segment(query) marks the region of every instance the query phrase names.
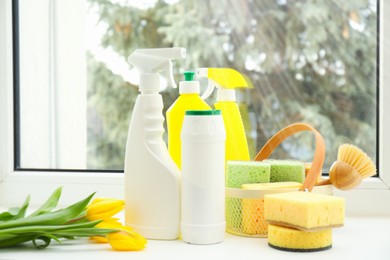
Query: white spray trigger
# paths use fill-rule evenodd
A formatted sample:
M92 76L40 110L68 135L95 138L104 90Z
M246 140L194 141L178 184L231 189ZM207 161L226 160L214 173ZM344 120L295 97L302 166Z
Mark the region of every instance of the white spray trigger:
M176 59L180 59L185 58L186 52L184 48L173 47L175 48L146 49L139 49L133 52L128 58L128 62L132 64L139 70L140 74L140 90L144 89L156 91L160 91L160 81L157 73L163 72L166 76L169 85L176 88L176 84L173 77L173 73L172 64L171 60Z
M163 64L163 72L165 72L165 75L168 82L168 85L172 86L173 88L177 88L177 86L174 79L173 74L172 66L172 62L173 61L169 60L167 62Z
M216 86L216 82L208 78L208 68L198 68L196 71L198 79L199 78L207 78L208 80L208 84L207 88L204 92L201 97L203 100L207 99L212 93L214 89Z
M213 81L214 80L208 79L208 86L204 93L203 93L201 97L204 101L206 99L211 95L214 90L215 86L215 82Z

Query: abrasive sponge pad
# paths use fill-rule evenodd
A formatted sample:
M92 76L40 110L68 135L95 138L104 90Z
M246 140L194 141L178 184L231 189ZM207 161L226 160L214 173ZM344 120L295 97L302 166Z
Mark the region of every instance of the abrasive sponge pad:
M270 164L264 162L252 161L227 161L226 178L226 187L233 188L241 188L241 184L256 183L261 183L270 182Z
M290 181L303 183L303 182L305 178L305 163L300 161L288 160L266 160L265 162L271 164L270 182L283 182Z
M268 225L268 242L269 246L277 249L286 251L303 252L307 252L320 251L325 250L331 248L332 244L332 229L327 229L315 232L307 232L289 228L273 225Z
M290 227L305 231L317 231L334 227L339 227L344 224L345 206L345 199L328 195L297 191L298 192L293 192L265 195L265 203L264 207L265 219L269 224L273 224L281 226Z

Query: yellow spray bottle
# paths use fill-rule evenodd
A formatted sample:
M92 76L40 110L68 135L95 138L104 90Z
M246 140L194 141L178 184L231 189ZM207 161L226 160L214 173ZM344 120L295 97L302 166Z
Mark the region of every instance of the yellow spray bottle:
M176 101L169 107L166 113L167 121L168 143L168 148L170 155L177 166L181 169L181 141L180 136L184 118L186 110L211 110L210 106L199 96L200 89L199 82L194 80L195 72L191 71L185 71L184 76L185 80L179 83L179 91L180 95Z
M209 97L216 86L217 90L217 101L214 105L216 109L221 110L226 131L226 161L231 160L250 160L250 158L246 136L246 135L241 116L236 100L235 88L243 87L247 89L248 85L243 76L238 71L228 68L199 68L197 72L198 77L208 78L209 82L208 87L202 97L203 100Z

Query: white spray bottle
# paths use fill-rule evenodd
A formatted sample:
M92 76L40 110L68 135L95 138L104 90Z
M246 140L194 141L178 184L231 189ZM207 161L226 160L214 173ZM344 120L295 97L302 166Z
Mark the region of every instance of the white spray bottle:
M158 49L138 49L129 56L128 61L136 67L140 73L139 94L136 100L130 123L126 147L125 164L125 220L126 224L145 237L151 239L177 239L180 234L180 171L170 156L162 136L164 132L163 124L164 118L162 114L163 102L160 92L160 79L159 72L165 72L170 85L176 87L173 77L171 60L185 58L186 53L184 48L162 48Z

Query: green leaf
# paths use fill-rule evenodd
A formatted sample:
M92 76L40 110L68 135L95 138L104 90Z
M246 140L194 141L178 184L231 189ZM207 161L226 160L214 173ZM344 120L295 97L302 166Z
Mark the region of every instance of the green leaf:
M106 235L106 234L119 231L118 229L104 229L91 227L83 228L79 228L56 230L43 230L39 231L39 227L36 227L36 231L17 234L0 234L0 248L5 247L14 246L28 241L32 241L35 246L40 249L47 247L50 243L51 239L55 240L61 244L60 238L70 239L74 239L76 237L87 237L101 235ZM37 239L42 241L45 243L42 245L38 244Z
M1 240L0 241L0 248L3 248L17 245L31 240L35 237L34 236L30 236L26 235L28 236L14 236L7 239Z
M0 234L0 244L2 244L2 241L10 239L15 237L19 235L13 234Z
M24 203L23 203L22 207L15 207L11 208L7 211L0 214L0 221L8 221L22 218L24 217L29 204L30 198L30 196L27 196L27 197Z
M0 221L6 221L10 220L19 212L19 208L10 208L9 210L4 212L0 213Z
M66 225L46 226L31 226L17 227L0 230L0 248L5 247L17 245L31 240L36 247L40 249L46 247L50 244L50 240L52 239L60 243L61 243L60 238L71 239L75 239L75 237L88 237L96 235L105 235L105 234L118 231L117 229L104 229L93 227L102 221L100 220L90 222L84 223L79 223ZM45 243L41 245L36 242L39 240L43 241Z
M43 249L50 245L51 241L51 237L44 235L40 235L35 237L32 239L32 241L34 245L37 249ZM38 244L37 241L39 241L39 240L44 242L44 244ZM56 240L58 240L57 237Z
M80 223L63 225L42 225L26 226L14 227L10 228L0 229L0 236L4 234L27 234L25 233L33 234L46 232L50 233L51 231L64 230L71 230L87 228L91 228L95 226L99 223L101 222L101 220L98 220L89 222L84 223Z
M44 204L37 210L28 216L30 217L40 215L49 212L54 209L57 205L61 195L62 189L62 187L60 187L55 190Z
M105 235L109 233L120 231L119 229L113 229L93 228L84 228L82 229L74 229L62 230L54 232L55 235L57 236L61 235L62 236L66 236L70 235L80 237L88 237L98 235Z
M95 193L93 193L86 198L68 207L57 211L21 219L13 220L5 222L0 222L0 230L2 229L16 227L24 226L45 225L60 225L65 223L71 220L79 215L86 207Z
M76 238L74 236L70 235L61 235L57 234L55 235L59 238L63 238L69 240L73 240Z
M102 229L94 227L102 220L88 221L84 218L86 207L94 195L94 193L90 195L86 198L66 208L51 212L57 205L61 194L61 188L57 188L51 195L47 201L36 211L27 217L24 217L29 203L30 197L28 196L21 208L12 208L7 212L1 213L2 219L10 219L7 221L0 222L0 248L5 247L14 246L31 240L35 247L39 249L43 249L50 245L52 239L60 243L60 238L69 239L73 239L76 237L88 237L96 235L105 235L105 234L118 231L117 229Z
M25 214L27 209L29 205L30 198L30 194L26 199L24 203L20 209L18 213L13 219L20 219L25 217Z

